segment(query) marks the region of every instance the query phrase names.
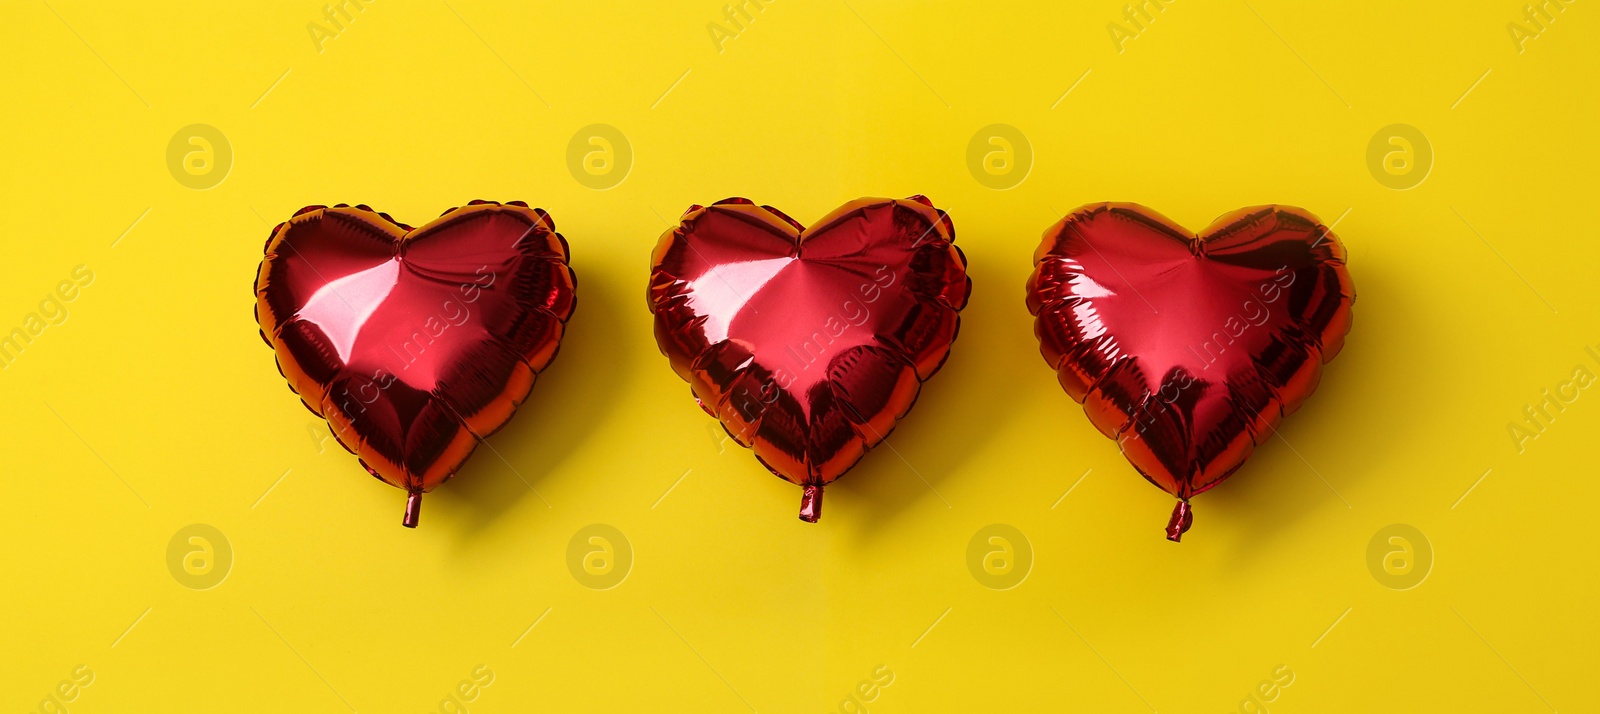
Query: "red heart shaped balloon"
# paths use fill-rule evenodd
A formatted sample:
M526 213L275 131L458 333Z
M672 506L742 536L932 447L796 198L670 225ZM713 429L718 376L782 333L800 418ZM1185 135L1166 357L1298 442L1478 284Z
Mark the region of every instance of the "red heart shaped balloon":
M306 207L272 231L256 278L256 315L263 339L275 350L279 369L310 411L327 419L335 436L372 475L409 493L403 525L415 527L422 494L450 478L481 441L505 423L530 392L538 373L555 358L566 321L574 309L576 277L568 265L568 248L547 214L524 204L475 201L415 230L365 206Z
M1223 216L1198 236L1136 204L1108 203L1081 207L1045 232L1027 288L1027 301L1046 362L1056 369L1061 384L1104 435L1116 439L1124 455L1145 478L1180 499L1167 526L1168 538L1176 542L1192 521L1188 498L1212 488L1234 472L1318 386L1322 366L1337 354L1350 327L1354 292L1341 243L1318 219L1301 209L1279 206L1248 208Z
M703 408L775 475L804 487L799 518L814 523L820 515L822 487L842 476L871 448L883 440L915 402L921 383L937 372L948 355L971 287L949 217L920 195L904 200L864 198L843 205L809 230L776 209L734 197L707 207L693 206L656 246L648 295L658 344Z

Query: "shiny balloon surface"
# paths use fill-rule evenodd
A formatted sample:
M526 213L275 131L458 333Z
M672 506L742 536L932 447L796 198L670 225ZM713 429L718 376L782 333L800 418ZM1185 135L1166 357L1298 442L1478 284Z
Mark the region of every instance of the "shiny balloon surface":
M869 449L883 441L916 400L922 382L939 370L949 353L970 288L963 254L953 245L954 229L949 217L921 196L901 200L866 198L847 203L807 229L776 209L737 198L691 208L656 246L648 295L659 346L705 411L720 420L729 434L775 474L803 487L801 519L814 522L820 514L822 487L845 474Z
M1044 359L1056 371L1061 385L1103 434L1116 440L1127 459L1146 479L1181 500L1169 524L1168 537L1176 541L1192 520L1188 499L1217 485L1240 467L1256 447L1274 436L1281 419L1299 408L1318 386L1323 365L1339 353L1349 328L1355 294L1340 241L1318 219L1301 209L1279 206L1248 208L1225 215L1197 236L1141 205L1111 203L1082 206L1045 232L1026 291Z
M365 206L307 207L273 230L258 271L256 313L262 336L276 353L279 369L307 407L328 421L335 436L372 475L409 493L403 524L415 527L420 496L453 476L480 442L504 424L527 396L537 376L555 357L566 321L574 310L576 277L568 265L568 247L545 212L518 202L506 204L476 201L415 230Z

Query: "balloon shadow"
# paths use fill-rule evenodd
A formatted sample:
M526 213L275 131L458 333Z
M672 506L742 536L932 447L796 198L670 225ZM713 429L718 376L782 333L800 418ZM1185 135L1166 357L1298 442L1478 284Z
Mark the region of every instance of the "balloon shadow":
M509 422L479 446L458 476L427 495L444 509L467 511L466 516L458 520L463 538L474 538L514 507L531 498L538 514L552 506L539 491L539 485L581 446L608 414L602 409L574 406L610 403L622 385L616 376L626 361L625 343L615 338L615 325L622 323L614 296L627 291L607 280L599 269L584 271L581 265L574 265L579 280L577 307L567 322L559 353L553 363L538 377L534 389Z
M943 368L923 385L916 404L891 433L849 473L827 488L832 503L850 502L849 508L867 513L857 521L864 536L873 536L889 527L909 507L925 498L951 509L960 508L941 487L951 475L962 470L1001 427L1022 393L1035 383L1027 369L1048 370L1039 359L1037 345L1032 336L1032 320L1023 303L1026 274L1004 269L969 254L968 273L974 284L968 306L962 311L960 331Z
M1317 391L1293 414L1282 420L1277 433L1259 445L1244 466L1224 483L1194 499L1197 530L1207 516L1238 524L1242 532L1236 554L1240 559L1264 552L1257 546L1261 538L1275 537L1317 509L1333 504L1342 510L1362 508L1363 504L1350 500L1362 482L1377 475L1402 446L1403 434L1384 419L1374 418L1385 400L1374 395L1406 394L1411 377L1395 367L1396 345L1380 343L1364 334L1405 334L1413 316L1400 292L1388 288L1404 283L1404 276L1391 276L1378 272L1375 266L1366 266L1358 278L1353 326L1342 350L1324 369ZM1382 313L1369 310L1368 329L1363 330L1362 306L1376 307L1381 302Z

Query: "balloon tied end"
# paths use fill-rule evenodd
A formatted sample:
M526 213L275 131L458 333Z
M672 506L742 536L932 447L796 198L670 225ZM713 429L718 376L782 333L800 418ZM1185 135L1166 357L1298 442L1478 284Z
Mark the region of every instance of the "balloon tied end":
M409 528L416 528L418 523L422 493L421 491L410 491L408 497L402 522L403 526Z
M823 488L820 484L806 484L804 487L801 505L799 513L799 519L808 523L816 523L820 517Z
M1189 502L1185 500L1180 500L1173 510L1166 529L1166 538L1173 542L1180 542L1182 534L1189 530L1193 522L1193 514Z

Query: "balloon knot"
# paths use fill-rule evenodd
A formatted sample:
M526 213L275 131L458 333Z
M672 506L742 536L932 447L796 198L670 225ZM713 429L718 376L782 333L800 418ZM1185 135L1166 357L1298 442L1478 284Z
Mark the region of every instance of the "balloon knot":
M806 484L804 487L799 515L799 519L808 523L816 523L820 517L823 488L820 484Z
M1166 536L1169 541L1180 542L1182 534L1190 528L1193 522L1193 515L1190 505L1187 500L1180 500L1173 510L1166 528Z
M416 528L418 522L420 511L420 503L422 495L422 491L410 491L408 497L402 522L402 525L408 528Z

